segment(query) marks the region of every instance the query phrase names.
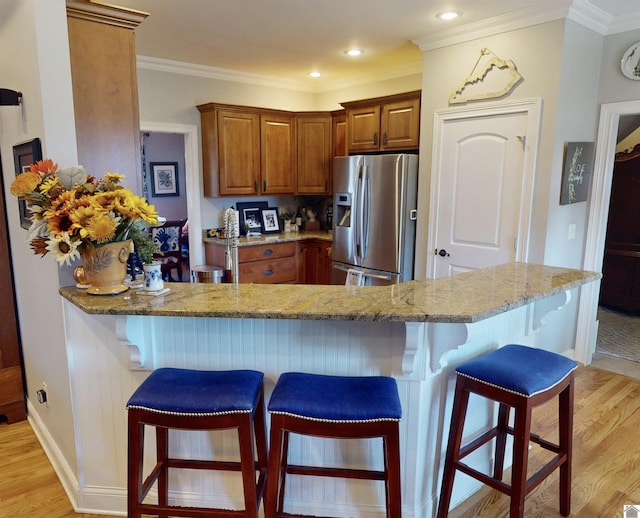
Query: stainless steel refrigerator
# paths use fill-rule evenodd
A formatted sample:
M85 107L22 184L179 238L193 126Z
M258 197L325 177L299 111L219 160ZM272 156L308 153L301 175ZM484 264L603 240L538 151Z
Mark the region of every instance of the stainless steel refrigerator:
M349 270L354 270L365 285L385 285L403 282L413 279L414 255L416 226L418 159L417 155L403 154L387 155L367 155L334 158L333 242L332 249L332 284L345 284Z

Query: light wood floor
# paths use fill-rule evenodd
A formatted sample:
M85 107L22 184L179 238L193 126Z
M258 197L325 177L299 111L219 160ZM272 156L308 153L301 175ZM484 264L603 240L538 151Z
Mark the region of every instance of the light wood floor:
M623 504L640 504L640 380L634 379L590 366L579 368L576 376L572 510L572 517L622 517ZM107 518L106 516L74 513L65 493L29 425L25 422L0 426L0 516L15 518ZM500 518L508 516L508 499L495 491L484 490L450 513L451 518ZM557 476L555 473L532 492L526 502L525 517L559 517L557 502L558 488ZM555 439L555 405L550 404L535 410L534 429L545 436ZM530 463L534 467L541 462L543 456L534 451Z

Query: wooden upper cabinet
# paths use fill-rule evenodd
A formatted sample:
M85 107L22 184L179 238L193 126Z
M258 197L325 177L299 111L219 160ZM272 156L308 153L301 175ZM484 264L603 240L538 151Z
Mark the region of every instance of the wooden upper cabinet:
M197 106L201 116L204 197L224 196L279 195L327 195L332 193L332 173L333 157L370 152L413 150L419 149L420 90L384 97L343 103L344 110L329 112L293 112L253 107L211 103Z
M256 114L220 110L217 114L217 138L219 189L220 195L243 195L259 193L260 171L260 117Z
M268 194L295 194L296 164L295 117L287 112L279 112L247 107L209 103L197 107L201 114L204 196L209 197L220 195L242 196Z
M338 110L333 112L332 113L332 157L343 156L347 156L346 135L346 110Z
M380 105L375 105L366 107L347 109L347 127L348 149L348 153L354 153L379 150L380 136Z
M331 192L331 159L332 155L331 128L332 121L330 113L323 114L297 114L297 183L296 192L300 194L327 194Z
M419 149L420 100L420 90L391 96L350 102L341 104L346 108L347 120L346 126L347 132L347 150L349 154L382 151L407 150Z
M381 148L385 150L392 149L417 149L419 145L420 101L419 97L398 102L385 104L382 106L381 121L381 133L382 137Z
M295 119L293 115L282 115L264 114L260 116L261 137L261 168L262 194L293 194L295 190L296 145L295 140Z

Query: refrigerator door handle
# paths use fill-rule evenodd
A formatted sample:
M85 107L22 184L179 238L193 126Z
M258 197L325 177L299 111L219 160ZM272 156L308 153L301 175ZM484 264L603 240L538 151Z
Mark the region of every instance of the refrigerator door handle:
M363 223L364 217L364 207L365 185L365 181L366 171L365 166L361 163L359 170L357 185L356 203L355 226L356 256L360 261L364 256L364 241L363 243L364 231Z
M369 241L370 206L370 183L369 178L365 173L364 182L362 208L362 248L361 259L366 259Z

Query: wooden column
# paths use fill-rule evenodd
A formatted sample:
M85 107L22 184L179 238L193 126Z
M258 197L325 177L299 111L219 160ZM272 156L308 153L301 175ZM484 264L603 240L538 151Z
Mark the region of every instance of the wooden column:
M149 14L95 2L67 0L67 13L76 128L79 163L85 167L90 174L100 176L107 172L117 172L126 176L125 184L135 190L136 179L141 173L139 115L134 30Z

